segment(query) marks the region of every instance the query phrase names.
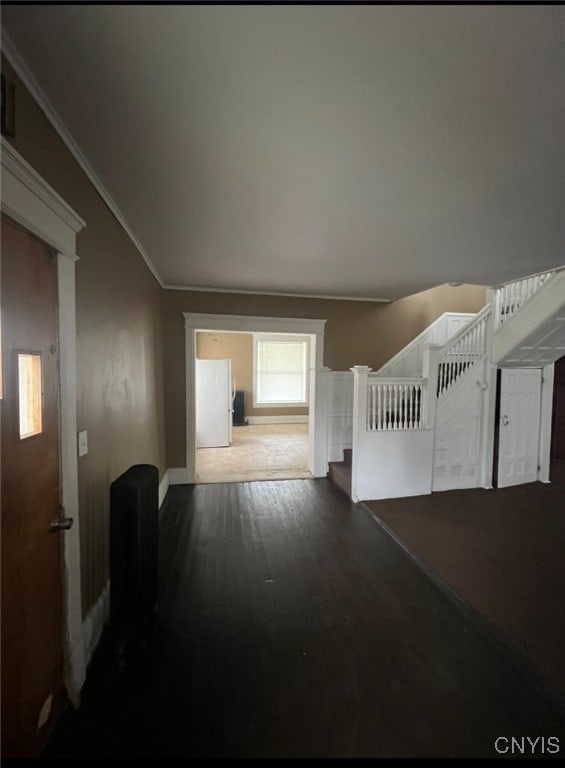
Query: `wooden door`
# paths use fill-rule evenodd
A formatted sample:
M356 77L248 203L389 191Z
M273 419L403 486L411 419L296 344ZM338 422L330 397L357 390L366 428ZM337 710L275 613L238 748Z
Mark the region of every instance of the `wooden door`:
M45 244L11 221L2 216L1 310L2 318L3 398L1 405L1 465L2 649L1 653L2 735L2 756L38 756L63 703L62 608L62 534L50 532L51 522L60 515L59 386L57 320L57 258Z
M498 472L498 488L537 481L538 475L540 419L541 399L541 369L503 369L501 373Z

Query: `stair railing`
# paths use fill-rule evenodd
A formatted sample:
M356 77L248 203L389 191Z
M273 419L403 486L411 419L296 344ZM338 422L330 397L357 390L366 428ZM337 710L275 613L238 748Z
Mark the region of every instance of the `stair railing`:
M495 305L495 329L501 327L524 303L529 298L534 294L550 279L561 269L555 269L549 271L543 272L501 285L496 288Z
M424 427L424 399L427 380L420 378L385 378L372 374L368 378L367 415L367 430L372 431L416 430Z
M491 312L491 306L487 305L477 315L474 321L454 336L439 352L439 361L437 393L438 397L448 391L458 380L460 376L482 359L486 353L486 347L489 319Z
M420 374L422 369L423 351L428 344L445 344L451 336L455 335L451 329L452 326L471 322L476 313L465 313L445 312L375 372L377 375L388 378L395 377L415 376Z

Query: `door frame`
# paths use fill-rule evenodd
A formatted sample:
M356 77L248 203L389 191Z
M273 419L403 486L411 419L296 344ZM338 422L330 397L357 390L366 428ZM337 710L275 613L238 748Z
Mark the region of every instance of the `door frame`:
M10 144L2 136L1 141L2 186L1 191L1 211L55 249L57 253L58 297L60 449L61 499L66 516L74 518L73 528L64 534L62 587L64 608L63 635L64 681L68 697L76 708L80 702L80 692L86 676L85 653L82 626L82 615L77 440L76 397L76 313L75 290L76 236L86 225L80 217Z
M196 476L195 390L196 331L201 330L251 333L255 332L276 333L292 333L310 336L310 391L309 414L309 454L308 459L309 469L314 477L325 476L327 470L326 453L327 448L320 430L316 429L316 371L323 366L324 337L326 320L317 319L191 313L183 313L185 321L186 405L186 468L172 470L171 483L195 483Z

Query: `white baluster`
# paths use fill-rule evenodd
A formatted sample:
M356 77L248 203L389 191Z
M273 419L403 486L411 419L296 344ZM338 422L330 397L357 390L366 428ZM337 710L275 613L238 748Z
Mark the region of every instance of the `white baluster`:
M379 400L380 404L381 424L380 429L383 430L385 429L385 411L384 392L382 384L379 388Z
M403 429L407 429L407 418L406 418L407 400L408 386L403 384L402 391L402 425Z

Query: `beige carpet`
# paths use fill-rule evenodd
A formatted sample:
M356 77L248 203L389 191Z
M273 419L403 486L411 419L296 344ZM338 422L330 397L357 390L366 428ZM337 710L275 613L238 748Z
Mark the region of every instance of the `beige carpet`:
M308 468L308 424L265 424L233 427L232 445L228 447L196 449L196 483L237 482L242 481L311 478Z
M542 674L565 693L565 489L562 485L534 483L505 489L452 491L417 497L364 502L420 559L424 561L481 614L499 630L502 636L536 666Z

